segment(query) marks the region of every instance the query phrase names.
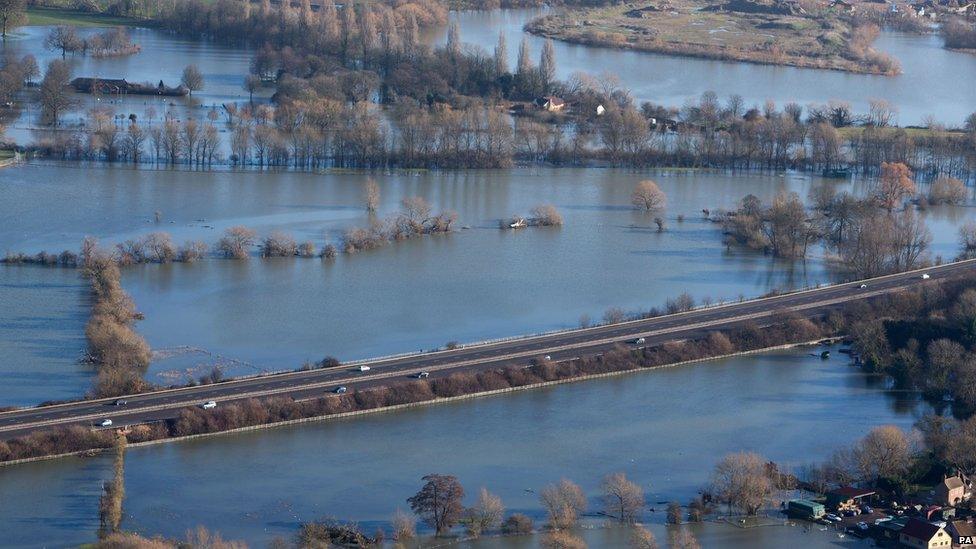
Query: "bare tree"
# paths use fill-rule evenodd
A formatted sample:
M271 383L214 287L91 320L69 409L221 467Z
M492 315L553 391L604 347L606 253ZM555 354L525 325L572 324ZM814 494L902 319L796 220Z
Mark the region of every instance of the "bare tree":
M147 235L143 240L143 253L148 261L159 263L167 263L174 260L177 255L177 249L168 233L162 232L154 232Z
M57 125L65 111L71 108L74 104L71 92L68 88L71 75L70 66L63 60L53 60L48 66L40 86L40 100L42 111L42 116L45 120L53 125Z
M2 39L5 43L8 29L23 24L26 20L26 0L0 0L0 20Z
M680 525L683 521L683 514L681 504L676 501L672 501L667 504L666 519L667 524Z
M882 99L871 99L869 103L869 123L876 127L887 127L893 125L897 116L898 108L887 101Z
M393 539L398 542L403 542L412 539L416 536L416 530L414 518L398 508L392 519L393 531Z
M948 177L938 177L930 186L928 197L928 201L932 204L961 204L965 202L968 194L968 191L964 183L959 179Z
M372 178L368 178L364 186L363 196L366 210L369 212L376 212L379 206L380 198L380 189L376 182Z
M491 493L485 488L481 488L479 494L476 504L467 510L465 522L469 533L476 537L487 531L491 530L499 526L504 516L505 509L500 497Z
M976 222L969 221L959 228L959 238L961 250L960 259L967 259L976 257Z
M625 474L621 472L606 476L603 480L602 486L605 511L608 516L617 518L620 522L633 523L639 516L644 504L644 493L640 486L628 480Z
M653 180L648 179L638 183L631 196L631 203L637 208L646 211L655 211L663 209L666 203L666 195Z
M288 257L295 256L298 250L298 246L295 239L290 235L279 231L275 231L263 239L260 248L261 257Z
M730 514L733 508L737 508L749 515L755 515L765 502L772 490L772 485L766 470L767 460L755 453L747 452L741 452L726 455L715 467L712 479L712 490L719 500L727 504Z
M253 105L253 96L256 91L259 90L262 84L261 80L259 76L252 74L248 74L245 78L243 85L243 89L248 92L249 96L249 103Z
M509 67L507 42L503 31L499 33L498 41L494 51L494 68L496 77L509 73Z
M647 528L640 524L635 524L633 528L630 541L630 546L634 549L658 549L659 546L654 536Z
M907 471L911 456L911 446L907 436L899 427L892 425L883 425L873 429L863 438L855 444L854 454L860 474L862 479L875 482L881 479L898 479Z
M99 537L103 539L120 531L120 526L123 516L123 502L125 493L124 480L124 463L127 441L124 434L116 434L115 447L114 469L113 479L104 483L102 496L99 503L100 526L98 531Z
M556 207L550 204L544 204L534 207L531 213L536 223L542 226L561 226L563 223L563 219Z
M424 485L416 494L407 500L414 512L440 535L446 532L459 521L463 513L462 500L465 492L455 476L431 474L423 477Z
M181 82L189 91L191 95L195 91L202 89L204 82L204 77L199 68L196 65L192 64L186 66L182 74Z
M562 479L558 483L548 485L540 492L540 500L547 513L549 522L552 527L558 529L571 527L576 524L579 516L586 508L586 498L581 488L568 479Z
M78 36L74 26L61 25L52 29L45 38L44 45L47 49L56 50L60 50L63 60L68 52L73 53L81 49L83 43L82 39Z
M890 211L902 204L905 199L915 194L916 189L911 172L906 164L898 162L886 163L881 164L881 174L874 190L875 197L884 208Z
M248 248L254 244L256 236L255 231L243 226L235 226L227 229L222 237L218 242L216 246L216 251L227 257L237 259L244 259L248 257Z
M611 307L605 311L602 319L605 324L616 324L622 322L626 319L626 313L621 309L617 307Z
M682 527L672 534L670 542L670 547L673 549L701 549L701 545L695 537L687 527Z
M587 545L582 539L566 531L552 531L544 536L541 542L541 546L545 549L586 549Z
M540 58L540 63L539 68L542 78L544 87L547 92L551 84L555 81L556 69L555 50L551 39L547 39L543 46Z

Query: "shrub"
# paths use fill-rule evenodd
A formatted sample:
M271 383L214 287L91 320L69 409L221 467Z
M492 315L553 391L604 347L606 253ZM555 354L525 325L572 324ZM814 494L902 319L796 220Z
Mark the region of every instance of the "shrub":
M190 263L202 259L207 254L207 245L201 241L197 241L187 240L179 249L177 255L177 259L182 262Z
M532 213L534 224L542 226L559 226L563 225L563 219L556 207L552 205L545 204L534 207Z
M513 534L522 535L532 533L534 529L534 524L532 519L526 515L520 513L516 513L509 516L502 524L502 531L507 534Z
M297 255L298 247L294 238L289 235L279 231L275 231L263 239L260 248L261 257L290 257Z
M243 226L236 226L227 229L216 245L216 251L226 257L236 259L244 259L248 257L248 249L255 243L256 233L252 230Z
M965 202L968 192L964 183L958 179L947 177L940 177L932 183L929 190L928 201L932 204L961 204Z
M298 246L297 253L300 257L308 258L316 256L316 251L314 243L310 241L305 241Z
M324 259L334 259L338 254L338 250L336 246L332 244L327 244L323 249L321 256Z

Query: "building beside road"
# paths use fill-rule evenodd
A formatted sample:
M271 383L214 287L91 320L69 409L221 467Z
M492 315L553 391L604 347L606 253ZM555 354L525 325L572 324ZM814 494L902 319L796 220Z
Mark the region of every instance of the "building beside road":
M952 545L952 538L946 530L938 525L922 520L915 518L911 518L901 530L899 534L899 541L903 546L924 549L950 548Z

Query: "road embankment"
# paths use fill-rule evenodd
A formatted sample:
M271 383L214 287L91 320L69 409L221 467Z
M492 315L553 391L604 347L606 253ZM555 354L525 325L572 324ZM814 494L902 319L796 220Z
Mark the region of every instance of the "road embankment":
M622 348L594 357L555 362L541 361L528 368L511 367L478 373L461 372L433 380L417 380L345 394L299 400L276 397L232 403L215 410L188 407L174 420L128 427L127 432L132 447L187 440L318 421L335 420L382 412L392 412L416 407L447 403L678 366L818 343L824 339L822 324L800 319L791 319L780 327L742 329L729 334L717 331L700 340L671 342L658 347L636 350ZM73 456L93 456L112 447L114 430L91 431L79 425L42 431L0 443L0 467ZM736 343L754 348L736 350ZM788 341L792 336L799 336L802 340Z

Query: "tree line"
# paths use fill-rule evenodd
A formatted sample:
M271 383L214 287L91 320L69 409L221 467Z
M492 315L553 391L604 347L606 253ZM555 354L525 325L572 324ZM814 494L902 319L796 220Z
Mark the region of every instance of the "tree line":
M835 193L833 187L826 185L812 188L810 198L814 205L814 211L810 213L797 193L780 192L768 206L752 194L744 197L735 211L708 213L722 224L727 243L764 251L776 257L805 258L812 244L821 244L838 259L843 268L855 277L866 278L909 270L923 266L929 262L928 250L933 237L916 210L934 204L962 204L970 194L961 180L942 177L931 184L928 194L919 194L908 166L898 163L883 163L880 176L872 184L867 196L858 198L849 193Z
M911 433L893 425L884 425L873 428L869 433L852 444L838 449L822 462L800 467L797 476L803 487L819 494L824 494L831 488L858 484L871 487L900 501L909 496L920 486L930 486L950 475L961 474L970 476L976 473L976 416L963 420L928 413L917 421Z
M954 412L964 418L976 413L976 306L976 290L967 287L935 289L919 297L897 319L867 318L853 325L851 334L863 368L870 372L884 374L891 377L898 387L920 391L931 401L945 405L948 400Z

